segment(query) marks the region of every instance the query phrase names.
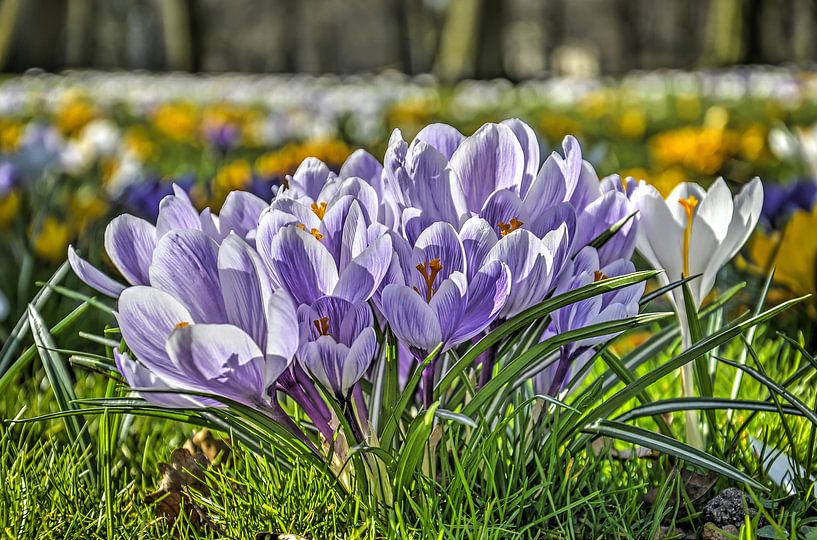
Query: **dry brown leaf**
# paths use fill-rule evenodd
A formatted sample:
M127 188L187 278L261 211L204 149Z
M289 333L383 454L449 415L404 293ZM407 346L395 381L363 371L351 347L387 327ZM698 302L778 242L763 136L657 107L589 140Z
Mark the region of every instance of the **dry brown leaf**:
M212 466L226 462L230 455L230 447L228 442L222 439L217 438L206 428L194 433L193 437L185 442L184 447L192 454L201 453L206 456Z
M162 476L158 490L145 497L145 503L157 505L155 509L157 517L166 519L171 526L183 511L194 526L201 526L211 523L203 509L197 506L191 496L191 491L195 491L204 496L208 496L210 492L205 482L204 472L209 465L209 461L205 455L201 453L193 454L185 448L178 448L171 453L170 463L158 463L158 469Z

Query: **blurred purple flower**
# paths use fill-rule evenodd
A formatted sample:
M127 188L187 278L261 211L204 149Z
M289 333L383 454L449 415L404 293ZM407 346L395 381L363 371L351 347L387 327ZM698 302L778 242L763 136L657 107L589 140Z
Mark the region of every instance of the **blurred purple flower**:
M760 218L767 227L774 229L781 229L792 213L797 210L811 211L817 201L817 183L810 180L802 180L783 185L772 182L763 182L763 204Z

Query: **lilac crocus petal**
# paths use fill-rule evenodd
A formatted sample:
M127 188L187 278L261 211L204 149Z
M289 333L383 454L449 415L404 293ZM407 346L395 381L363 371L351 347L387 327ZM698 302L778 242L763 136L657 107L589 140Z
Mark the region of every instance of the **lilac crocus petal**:
M582 211L593 201L597 199L601 196L601 186L597 175L590 162L583 161L578 178L572 193L569 194L568 200L578 212Z
M321 384L337 396L343 398L347 397L342 390L343 366L349 352L349 347L343 344L336 343L331 336L320 336L317 340L306 343L300 353L300 357L306 370Z
M150 403L169 408L186 408L206 406L201 398L180 393L147 368L130 358L127 352L120 352L114 349L114 357L117 368L131 388L157 390L156 392L148 392L136 393ZM167 392L159 392L158 390L167 390Z
M497 242L497 236L492 226L485 220L479 217L472 217L463 224L460 233L460 238L462 242L466 256L467 276L469 283L480 268L481 268L486 257L490 251Z
M382 308L392 330L399 339L415 349L425 352L433 350L442 340L442 333L440 325L435 313L417 292L406 286L392 284L385 288L382 295Z
M123 214L113 219L106 228L104 244L109 257L125 279L132 285L150 285L149 270L157 243L156 228L146 221L128 214Z
M264 378L264 357L257 344L244 332L238 327L225 324L197 324L175 329L167 341L166 348L169 357L179 372L187 374L187 386L190 390L211 393L241 402L254 407L263 401L266 388Z
M496 319L506 302L511 289L511 276L508 267L498 261L492 261L481 268L469 282L467 293L467 305L457 330L449 339L449 345L457 344L472 338L481 332Z
M377 159L364 149L357 149L349 156L340 169L340 178L359 177L371 185L378 194L378 196L382 195L381 179L383 167Z
M428 305L434 312L439 322L443 341L447 341L456 331L465 310L466 304L467 282L465 275L460 272L454 272L437 288Z
M562 202L555 205L545 210L531 220L530 225L525 227L539 237L543 237L549 232L557 229L563 224L566 228L568 237L572 243L576 233L577 225L577 217L572 205L566 202Z
M567 200L571 200L579 182L583 163L581 148L577 139L571 135L567 135L564 139L562 144L564 152L564 158L555 160L558 162L562 170L566 187L566 194Z
M138 359L153 371L161 375L169 375L175 378L181 376L170 363L165 350L165 342L177 325L195 322L190 312L177 300L169 294L158 289L144 286L136 286L126 289L120 296L118 304L117 319L123 338Z
M362 378L365 374L370 365L372 360L377 352L377 341L376 334L373 328L369 327L361 331L350 348L342 366L342 372L340 389L343 394L348 393L354 384Z
M404 238L412 245L415 243L422 232L434 223L434 219L420 209L412 207L409 207L404 209L400 217L400 220Z
M545 161L523 198L527 208L532 216L538 216L547 209L558 203L564 202L567 198L567 185L562 164L562 158L554 152Z
M353 197L348 195L339 198L327 209L318 227L323 236L322 243L332 255L336 264L340 264L340 256L344 240L344 228L348 219L355 219L360 220L362 227L357 233L362 235L365 240L365 231L366 225L365 220L360 212L360 205Z
M225 201L219 214L219 227L222 233L234 232L245 239L249 233L257 228L260 215L267 207L267 203L260 198L250 193L242 191L234 191L229 193Z
M298 319L295 308L289 295L284 289L279 289L269 296L266 312L268 334L266 338L266 347L265 352L268 358L272 356L283 359L288 363L296 353L299 344L297 339L292 338L298 333Z
M248 244L234 233L230 234L219 247L217 264L219 280L228 322L244 330L261 348L265 349L267 330L265 309L271 290L263 264L258 255Z
M601 197L590 203L579 216L577 222L577 235L572 248L574 252L589 244L599 236L622 220L636 211L624 194L616 191L609 191ZM603 264L621 258L630 258L634 250L637 230L637 216L634 216L599 249L599 254Z
M295 172L289 179L289 188L299 196L303 195L313 200L317 200L323 188L327 182L335 176L325 163L314 157L309 157L303 161Z
M360 255L367 246L368 232L367 221L361 208L357 200L353 201L343 222L337 258L338 268L346 268L351 262L355 258Z
M524 122L516 118L506 120L500 123L509 127L517 138L523 151L524 159L523 177L519 189L519 193L520 197L524 198L538 172L540 163L540 153L539 142L533 129Z
M360 178L355 177L353 178L348 178L341 183L334 195L334 199L346 196L351 196L360 204L368 224L378 219L379 198L374 188Z
M209 207L203 210L200 214L199 217L201 225L201 230L217 243L220 243L225 238L227 234L221 231L219 224L219 216L214 216Z
M450 166L459 179L469 211L479 212L490 194L497 189L512 188L521 182L524 172L524 154L514 133L507 126L496 124L486 124L461 144L450 160Z
M68 261L75 274L85 283L94 289L110 297L117 298L125 288L125 286L111 278L82 258L77 255L72 245L68 247Z
M442 267L434 283L442 283L452 272L465 272L465 252L457 232L451 224L444 222L436 222L422 232L415 244L415 250L413 257L414 263L425 264L439 258Z
M353 303L368 300L379 287L390 267L393 251L390 236L382 236L351 261L341 273L333 294L344 298Z
M337 268L331 254L322 243L311 234L292 225L280 230L273 238L269 250L270 256L268 261L274 280L287 290L297 304L308 304L329 293L335 288L338 278Z
M200 216L187 197L183 198L177 195L168 195L161 200L159 207L159 212L156 225L156 237L160 238L172 230L181 229L201 230L201 224Z
M228 321L218 275L218 245L202 231L192 230L175 230L162 237L158 243L150 270L150 281L153 286L171 294L184 304L194 316L197 322L208 323L222 323Z
M440 123L434 123L425 127L416 135L415 140L424 142L432 147L445 157L446 160L450 160L457 149L466 137L451 125Z

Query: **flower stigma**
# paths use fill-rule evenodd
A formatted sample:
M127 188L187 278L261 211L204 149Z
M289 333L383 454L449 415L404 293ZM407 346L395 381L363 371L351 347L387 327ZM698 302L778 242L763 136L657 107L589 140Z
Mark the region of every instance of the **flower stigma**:
M313 236L319 241L323 239L324 235L316 228L311 228L309 232ZM300 223L295 226L298 228L305 231L306 227L304 223Z
M431 299L434 293L433 286L434 281L443 267L439 258L434 258L429 262L416 265L416 268L423 278L426 287L425 296L426 302L430 302ZM416 286L414 290L420 293Z
M683 265L683 277L689 277L689 253L691 236L693 220L692 219L694 211L697 206L699 201L694 195L690 195L687 199L679 199L679 204L684 208L687 218L684 232L682 249Z

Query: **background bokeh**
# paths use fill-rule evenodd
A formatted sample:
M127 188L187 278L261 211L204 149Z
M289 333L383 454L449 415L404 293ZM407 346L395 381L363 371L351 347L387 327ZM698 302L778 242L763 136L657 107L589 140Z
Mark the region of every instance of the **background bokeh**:
M619 73L634 69L678 68L685 69L743 64L805 63L817 60L817 3L809 0L255 0L2 0L0 8L0 71L20 72L35 66L53 71L68 68L175 70L211 72L291 72L349 74L390 69L410 74L431 73L448 82L469 77L483 78L504 77L520 80L552 73L589 75Z

